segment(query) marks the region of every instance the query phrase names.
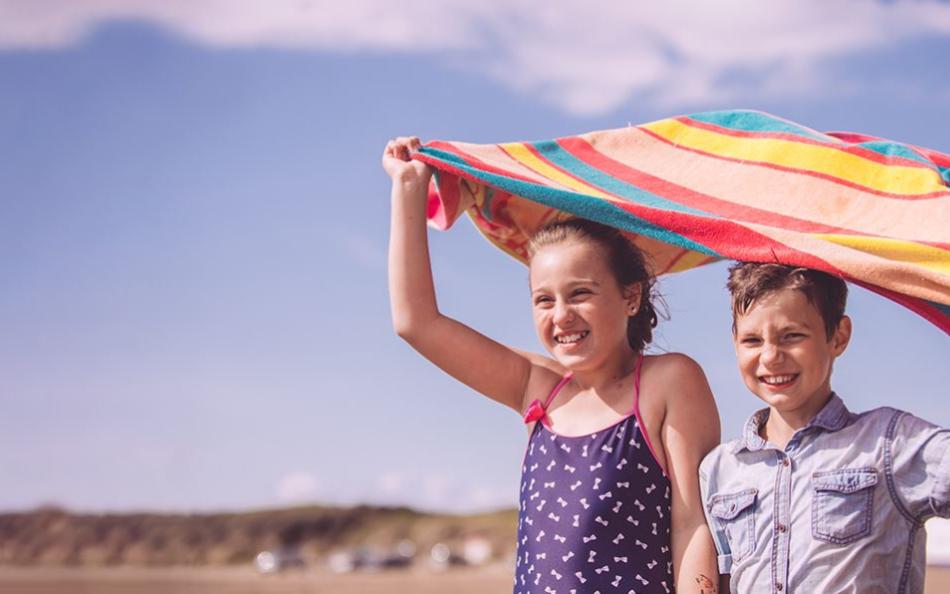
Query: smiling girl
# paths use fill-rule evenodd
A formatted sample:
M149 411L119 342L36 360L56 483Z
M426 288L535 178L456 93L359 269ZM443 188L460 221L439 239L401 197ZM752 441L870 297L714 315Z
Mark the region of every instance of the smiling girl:
M394 139L386 146L381 163L392 179L389 272L391 307L395 332L427 359L469 387L521 414L531 426L522 471L514 592L637 593L659 592L716 592L716 556L702 510L697 475L698 462L719 442L719 416L703 372L693 360L681 354L644 355L657 319L650 298L653 282L640 251L617 230L579 218L543 227L531 241L529 278L535 328L548 356L526 353L503 345L442 314L437 306L428 253L426 206L431 169L409 155L421 145L417 137Z

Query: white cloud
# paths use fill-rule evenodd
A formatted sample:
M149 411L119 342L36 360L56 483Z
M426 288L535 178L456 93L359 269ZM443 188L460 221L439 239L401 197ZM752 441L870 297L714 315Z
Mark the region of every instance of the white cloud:
M276 491L279 502L284 503L299 503L313 500L317 494L318 488L318 483L316 479L312 474L302 471L298 471L287 474L278 481Z
M54 48L74 43L102 21L135 18L163 26L197 42L220 47L277 47L349 52L435 53L454 67L476 71L523 93L534 94L571 113L596 114L619 107L635 93L646 92L665 106L727 100L735 91L721 81L723 75L734 72L756 72L761 94L804 93L826 83L820 72L823 61L927 35L950 35L950 4L933 0L902 2L795 0L722 0L715 2L672 0L665 3L634 3L627 0L550 2L546 0L415 0L404 4L377 0L352 0L342 3L325 0L277 0L237 3L221 0L0 0L0 48Z
M411 48L418 51L464 47L472 36L470 16L477 14L477 7L437 0L416 0L409 5L375 0L350 0L341 3L328 0L272 0L241 3L225 0L0 0L0 47L58 47L75 42L103 21L129 19L146 21L167 27L194 40L217 46L258 46L310 48L345 50L360 49L390 50Z

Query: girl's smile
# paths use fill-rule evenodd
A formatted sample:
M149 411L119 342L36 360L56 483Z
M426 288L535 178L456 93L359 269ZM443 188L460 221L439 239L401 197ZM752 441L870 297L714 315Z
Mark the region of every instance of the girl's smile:
M564 333L555 334L555 341L561 345L570 346L575 345L587 337L591 333L588 331L582 331L584 332Z
M626 296L606 263L603 248L594 242L574 240L547 246L535 254L531 261L530 276L534 319L537 332L546 349L564 366L575 371L592 370L629 360L633 353L627 341L626 328L631 305L638 298Z

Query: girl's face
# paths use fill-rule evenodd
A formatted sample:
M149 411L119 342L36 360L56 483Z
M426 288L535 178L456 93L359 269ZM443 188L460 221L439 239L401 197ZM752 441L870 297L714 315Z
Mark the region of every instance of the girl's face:
M547 246L536 253L531 261L529 276L535 326L541 342L556 360L572 371L582 371L601 367L612 357L625 357L633 352L626 338L627 319L639 305L639 292L629 288L625 290L619 285L607 262L604 248L592 241L570 240Z

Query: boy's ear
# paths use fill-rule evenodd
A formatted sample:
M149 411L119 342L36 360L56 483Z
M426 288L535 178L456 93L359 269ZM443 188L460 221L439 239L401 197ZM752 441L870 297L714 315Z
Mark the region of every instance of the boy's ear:
M831 339L833 352L836 357L841 355L846 349L850 341L852 330L852 324L850 318L845 314L839 322L837 327Z

